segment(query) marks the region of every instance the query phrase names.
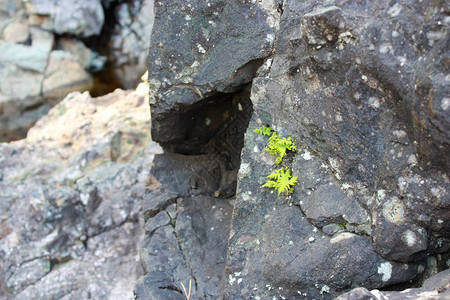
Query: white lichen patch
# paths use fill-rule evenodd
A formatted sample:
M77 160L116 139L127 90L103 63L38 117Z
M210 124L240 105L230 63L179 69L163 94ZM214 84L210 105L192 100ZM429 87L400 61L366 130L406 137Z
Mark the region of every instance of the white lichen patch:
M250 173L250 164L248 163L241 163L238 175L240 177L238 178L243 178L248 176Z
M402 10L402 8L400 4L397 3L391 7L388 11L387 13L392 17L395 17L399 15Z
M351 31L347 31L342 33L338 35L338 43L344 44L348 44L352 43L354 39L353 40L353 35Z
M243 194L242 192L241 197L244 202L246 202L250 200L250 196L248 194L244 193Z
M205 125L208 126L211 124L211 119L210 118L206 118L205 121Z
M401 139L406 138L407 134L404 130L395 130L392 132L395 137L399 139Z
M304 160L311 160L312 158L311 153L309 151L305 150L305 152L301 155Z
M236 278L234 277L230 274L229 277L229 283L231 286L235 283L233 282L236 282Z
M385 219L389 222L396 224L403 222L405 218L405 209L406 211L404 204L395 196L394 196L386 202L383 206L382 213Z
M322 294L326 293L330 293L331 290L329 286L325 285L323 285L319 293L322 295Z
M201 44L197 44L197 48L198 50L201 54L205 54L206 52L206 51L202 45Z
M351 185L347 183L343 183L342 185L342 189L344 190L348 190L349 189L353 187Z
M266 37L266 42L271 43L273 42L275 38L274 34L267 34Z
M370 97L368 101L369 106L370 106L375 109L378 109L380 106L380 100L378 98L374 97Z
M377 196L376 196L378 203L380 203L384 200L386 195L386 191L382 189L381 189L377 191Z
M382 275L382 280L383 282L387 282L391 277L392 273L392 264L388 262L384 262L378 267L378 271L377 272Z
M384 54L388 53L392 54L394 53L392 45L391 45L387 43L383 43L379 48L379 52L380 54Z
M404 234L402 236L402 240L410 247L411 247L415 244L417 239L416 235L413 231L409 230L406 230Z
M417 165L418 161L417 158L414 154L411 154L408 158L408 163L412 165Z

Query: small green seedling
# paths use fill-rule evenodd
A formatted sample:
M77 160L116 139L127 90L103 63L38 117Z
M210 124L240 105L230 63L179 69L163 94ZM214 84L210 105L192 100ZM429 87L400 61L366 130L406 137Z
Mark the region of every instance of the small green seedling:
M293 177L291 174L290 170L291 169L282 167L266 177L270 179L261 187L277 188L278 192L278 197L281 193L285 192L287 196L288 195L292 193L293 193L294 188L293 187L295 183L297 183L298 176Z

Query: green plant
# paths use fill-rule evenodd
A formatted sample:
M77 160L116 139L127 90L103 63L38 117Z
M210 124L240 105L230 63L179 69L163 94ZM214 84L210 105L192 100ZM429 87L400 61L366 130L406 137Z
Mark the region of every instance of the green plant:
M278 192L278 197L281 193L285 192L287 196L288 195L294 191L293 187L295 183L297 183L298 176L293 177L289 168L286 168L282 167L266 177L270 179L261 187L277 188Z
M280 138L277 132L273 131L269 126L262 126L262 127L255 129L254 132L266 136L270 136L268 140L268 146L264 149L271 154L276 156L275 161L277 165L281 164L286 154L287 150L294 152L298 149L291 137L285 138ZM296 182L297 184L298 177L293 177L291 174L291 170L287 167L282 167L274 172L267 176L268 180L262 187L276 188L278 191L278 197L283 191L287 195L291 194L294 189L293 187Z
M297 148L291 137L288 137L288 139L284 138L280 138L278 134L275 132L273 132L269 139L269 143L267 148L264 149L273 155L276 155L277 157L275 161L277 165L281 164L283 157L286 155L286 151L289 150L293 152L294 152L298 149Z
M256 129L252 132L258 133L262 135L270 136L271 134L272 129L269 126L265 127L267 126L263 126L261 127Z
M263 126L256 129L252 132L258 133L262 135L269 136L269 143L266 149L270 154L278 156L275 161L277 165L281 164L283 158L286 154L287 149L293 152L297 151L297 148L291 137L285 138L280 138L277 132L273 131L269 126Z

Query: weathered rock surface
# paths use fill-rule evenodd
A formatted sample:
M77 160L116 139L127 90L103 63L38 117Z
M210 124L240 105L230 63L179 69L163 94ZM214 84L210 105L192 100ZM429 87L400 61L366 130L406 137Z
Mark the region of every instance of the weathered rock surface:
M148 68L148 57L151 35L154 19L153 4L155 0L132 0L134 1L122 2L117 1L118 3L114 10L114 16L116 23L112 29L111 37L107 45L108 57L111 67L111 71L124 88L134 88L139 80L139 76L135 76L146 72Z
M407 289L403 291L383 292L384 291L374 290L370 291L365 288L357 288L336 298L336 300L384 300L421 299L437 300L438 299L450 299L450 270L446 270L441 272L426 280L421 288L417 288Z
M82 37L87 37L100 34L105 18L103 8L100 0L81 1L61 0L54 1L42 0L31 0L27 9L31 18L36 22L32 25L37 25L46 30L54 32L58 34L69 34L78 35Z
M225 262L231 219L232 204L236 190L236 182L244 134L252 112L252 107L249 97L249 85L264 57L269 56L274 40L273 16L267 12L276 13L275 5L267 3L255 5L249 2L232 1L188 2L180 4L176 1L155 2L155 22L151 45L149 74L150 100L152 111L152 137L162 145L169 153L155 157L145 204L146 229L147 235L142 247L141 258L146 273L136 285L136 299L181 299L185 298L182 284L187 287L189 281L193 282L191 293L192 299L218 299L225 282ZM229 52L231 46L236 52Z
M263 58L270 54L274 40L274 16L267 13L266 9L276 10L265 1L255 5L249 2L216 0L208 2L196 1L179 6L176 1L155 2L156 13L149 60L149 74L150 98L152 102L152 137L163 145L182 153L198 153L215 133L221 116L204 115L203 124L187 125L198 112L208 106L226 105L231 102L231 93L242 90L244 85L250 83ZM198 129L205 134L204 138L198 134Z
M449 236L450 206L448 170L449 128L446 100L448 87L444 80L449 71L439 61L446 56L448 37L444 14L445 5L436 3L398 2L385 6L378 2L310 1L302 3L287 1L285 5L272 64L269 71L253 80L251 99L255 110L247 132L243 153L227 263L227 275L241 274L243 280L239 285L233 280L228 280L224 295L233 299L281 297L328 298L355 286L364 286L369 289L380 288L422 277L427 255L440 258L440 269L447 268L448 250L445 245ZM274 160L264 151L265 139L251 131L263 124L269 124L282 136L291 136L300 148L288 160L295 176L300 178L292 197L279 197L260 187L274 168Z
M149 142L149 116L146 96L128 91L117 90L113 93L99 98L91 98L88 93L74 93L69 95L31 129L26 139L8 144L0 144L0 238L0 299L132 299L134 284L142 272L138 258L138 245L143 240L142 200L154 153L161 151L158 145Z
M416 283L449 266L450 206L448 168L449 139L448 90L448 6L442 2L393 1L389 4L373 1L291 1L275 4L270 1L233 1L191 2L178 5L170 1L155 3L155 21L151 43L149 77L153 137L168 151L178 153L165 158L165 166L174 165L184 185L195 186L183 166L198 156L214 153L208 145L225 145L217 141L231 131L218 128L219 124L231 124L240 111L251 118L239 164L238 182L228 246L226 277L220 296L225 299L331 299L355 287L363 286L369 290ZM277 197L275 192L260 187L275 168L274 159L265 150L267 139L254 133L254 129L267 123L283 137L291 136L298 146L297 153L290 153L284 162L300 178L293 195ZM148 228L167 238L176 232L168 224L175 208L180 208L185 200L174 187L181 184L173 182L162 183L157 178L158 185L148 196L151 208L147 210ZM159 273L151 269L137 287L138 298L149 292L156 299L169 297L156 294L173 290L173 298L180 297L181 290L176 281L189 277L166 269ZM175 237L155 256L143 257L145 264L157 263L176 251ZM251 103L235 99L239 94L244 100L251 81ZM204 294L202 280L195 298L212 297ZM186 266L190 258L174 254ZM153 248L147 242L144 247L149 254ZM202 196L211 190L200 188ZM240 158L231 160L234 167ZM153 239L152 233L147 233L147 239ZM188 195L196 195L193 187ZM216 175L214 182L225 175Z

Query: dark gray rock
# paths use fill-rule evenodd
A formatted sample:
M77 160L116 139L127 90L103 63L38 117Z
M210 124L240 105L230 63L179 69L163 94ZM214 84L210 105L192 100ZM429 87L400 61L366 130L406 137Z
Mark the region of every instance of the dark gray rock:
M367 288L356 288L335 298L335 300L377 300L376 296L366 289Z
M254 112L245 138L227 262L227 274L233 278L240 273L243 279L238 285L234 279L227 281L223 297L234 299L281 297L293 298L298 290L308 298L332 298L359 282L369 290L407 282L425 275L426 255L448 254L441 246L449 235L449 183L448 176L449 122L445 95L449 91L444 79L449 70L439 62L447 56L448 36L444 19L447 6L441 3L392 2L387 6L378 2L318 1L286 1L283 6L283 13L274 55L253 81L251 96ZM299 147L297 153L288 155L285 162L299 178L294 195L276 197L274 192L262 187L268 175L275 170L274 160L264 149L267 140L251 131L267 123L283 137L291 136ZM435 249L436 238L441 239L439 250ZM355 263L359 259L365 263ZM434 13L426 14L431 9Z
M249 1L217 1L207 2L197 1L180 4L175 1L155 2L155 21L151 45L149 75L150 99L152 114L152 138L160 143L165 150L175 154L166 154L155 157L144 206L148 232L140 255L146 274L136 285L136 295L138 299L176 299L184 297L181 282L187 287L190 280L194 282L191 299L218 299L225 282L225 262L231 218L231 202L236 192L236 180L240 159L240 152L244 143L243 139L252 111L252 106L249 97L249 85L264 57L268 56L273 48L275 18L278 14L274 3L261 3L253 4Z
M136 287L137 297L180 297L183 293L179 282L188 280L199 264L191 261L215 236L199 232L211 211L201 204L190 225L179 211L201 199L205 204L236 194L228 246L225 282L218 279L209 294L205 294L206 279L198 280L195 297L215 297L223 285L220 297L226 299L331 299L355 287L363 286L368 290L358 290L354 297L376 298L370 290L409 285L420 282L432 274L447 267L450 208L448 169L449 131L448 67L444 62L448 55L448 6L440 2L392 1L388 4L375 1L239 1L195 2L181 4L170 1L155 3L155 21L149 60L149 79L153 137L169 153L156 158L145 203L147 236L142 257L147 273ZM276 168L274 158L265 151L267 138L254 133L254 129L267 124L283 137L292 136L298 147L297 153L289 153L283 162L298 178L294 194L277 196L275 191L261 187ZM194 236L201 234L203 242L192 243L193 239L180 238L179 224ZM237 138L245 129L251 119L244 140ZM236 189L233 181L239 165ZM222 274L218 267L211 273Z
M413 288L400 291L392 291L394 292L374 290L370 291L364 288L356 288L351 291L341 295L334 299L339 300L353 300L376 299L387 300L418 299L428 299L432 300L449 299L450 295L450 270L446 270L441 272L426 280L421 288Z
M196 1L180 5L175 1L155 2L155 20L149 59L149 74L150 96L152 111L152 137L164 146L181 153L198 153L202 148L202 143L209 140L211 135L217 135L217 126L223 117L227 122L226 110L236 109L238 104L230 93L239 91L252 80L257 69L262 64L262 59L271 53L275 36L275 18L277 14L274 4L260 3L253 4L249 1L231 1L216 0L208 2ZM202 136L197 132L202 132L206 139L201 141L194 140ZM215 112L220 111L220 115L211 114L211 110ZM241 103L245 110L246 103ZM188 146L179 143L190 144Z
M183 299L182 283L187 289L190 281L192 285L191 291L193 299L217 299L224 280L225 261L232 207L229 199L207 196L207 194L215 194L214 186L219 184L221 169L215 171L215 176L207 172L207 157L191 156L176 154L156 155L153 165L147 192L144 201L144 216L147 221L145 227L147 234L141 249L141 261L146 275L139 280L136 286L135 293L137 299ZM217 163L221 161L210 160Z

